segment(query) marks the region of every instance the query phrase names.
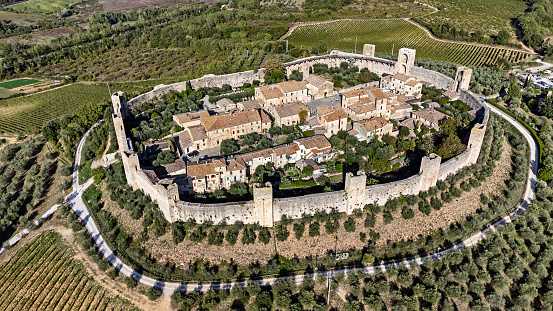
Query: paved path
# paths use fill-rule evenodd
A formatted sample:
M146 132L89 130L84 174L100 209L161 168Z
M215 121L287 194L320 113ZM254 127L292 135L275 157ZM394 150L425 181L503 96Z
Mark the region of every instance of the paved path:
M253 281L263 286L272 285L279 279L292 280L299 284L307 277L313 277L320 274L330 278L334 273L342 272L347 274L352 271L363 271L369 274L373 274L378 270L384 270L404 264L408 267L412 265L421 265L427 259L438 259L442 256L452 251L463 247L475 245L491 231L495 231L497 227L510 222L525 211L527 206L533 201L535 187L537 180L536 176L538 168L538 149L535 142L530 134L524 127L504 113L492 106L488 105L489 109L499 115L517 128L528 142L531 153L527 187L523 199L517 208L511 213L492 225L449 249L423 257L407 258L402 261L383 263L378 266L342 269L276 278L269 278ZM83 219L87 229L92 236L100 251L113 266L120 270L123 275L132 277L142 284L164 290L168 293L175 291L206 291L210 289L230 289L233 285L246 286L246 282L236 282L212 284L185 284L159 281L141 274L122 262L112 251L103 239L95 223L82 200L82 192L93 183L92 178L83 185L79 185L77 168L80 163L82 148L90 129L80 141L77 149L73 179L73 192L66 198L74 212Z

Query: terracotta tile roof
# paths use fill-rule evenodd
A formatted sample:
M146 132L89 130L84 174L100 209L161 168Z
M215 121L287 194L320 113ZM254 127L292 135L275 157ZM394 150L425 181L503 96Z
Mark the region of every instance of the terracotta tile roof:
M179 124L185 123L202 118L207 117L209 117L209 112L205 110L201 110L201 111L192 112L177 114L173 116Z
M273 147L273 151L276 156L288 155L292 155L296 153L294 149L289 145L281 145L279 146Z
M342 92L342 95L347 98L363 96L365 96L369 94L363 89L356 89L358 90L354 90Z
M261 116L261 120L262 124L269 123L269 125L272 121L270 116L263 110L258 110Z
M277 106L273 107L275 114L276 114L281 118L289 117L292 116L297 115L302 111L304 110L309 112L309 108L305 105L301 103L291 103L289 104L284 104L280 106Z
M407 81L405 84L405 85L414 87L419 84L422 84L418 81L414 80L409 80L411 81Z
M293 81L287 81L279 83L277 85L281 90L282 92L287 93L305 90L307 90L307 81L297 81L291 80Z
M361 121L360 124L369 132L371 132L377 129L383 128L386 124L392 124L387 120L381 117L376 117L367 120Z
M203 178L208 175L211 175L216 174L213 163L207 162L209 163L189 164L187 167L187 176L197 178Z
M262 100L248 100L250 101L246 101L238 103L236 104L243 107L243 110L247 110L260 109L262 108L261 101Z
M398 124L401 126L403 126L409 128L410 130L414 130L416 128L416 124L418 123L415 119L411 118L408 118Z
M228 163L227 167L227 171L231 171L246 170L246 167L241 163L235 159L231 158Z
M258 110L252 110L246 111L222 114L208 117L203 119L206 132L210 132L221 129L234 127L253 123L262 121L262 118Z
M412 77L404 74L398 73L397 73L392 76L394 78L405 82L409 80L410 79L412 79Z
M328 148L332 148L327 138L323 135L317 135L309 137L297 139L295 142L300 145L302 145L307 149L319 149L319 150Z
M321 76L317 75L309 75L306 80L308 83L316 87L320 87L321 86L326 82L330 82L325 78Z
M183 158L178 158L174 163L170 163L165 165L165 168L168 174L170 174L181 170L186 169L186 163L181 159Z
M321 118L325 120L327 122L331 122L342 119L347 119L347 115L340 105L336 104L332 106L321 106L317 107L317 115Z
M227 165L224 159L215 159L213 160L212 161L213 164L215 168L219 167L226 167Z
M203 125L196 125L198 126L193 126L188 128L188 129L190 132L191 137L193 141L200 141L208 138L204 127Z
M366 90L369 95L369 97L371 97L377 100L384 100L388 98L390 96L387 96L385 92L378 88L370 88Z
M176 141L180 146L181 148L181 150L183 150L193 145L193 140L187 128L186 130L179 132L174 136Z
M236 159L240 159L241 160L245 163L252 161L253 159L260 158L268 158L272 156L273 150L272 148L268 148L266 149L258 150L236 156Z
M435 108L425 108L427 109L422 109L417 111L413 111L412 114L417 116L422 119L430 122L437 125L440 125L442 121L450 117L447 115L434 109Z
M371 112L376 110L376 109L373 103L365 105L360 103L356 103L349 106L347 107L356 114L362 114Z
M265 86L258 88L261 93L266 100L271 99L282 97L284 96L284 94L281 89L274 85L267 85L269 86Z
M232 100L228 98L223 98L219 100L216 103L217 106L223 108L230 105L235 105L236 103Z

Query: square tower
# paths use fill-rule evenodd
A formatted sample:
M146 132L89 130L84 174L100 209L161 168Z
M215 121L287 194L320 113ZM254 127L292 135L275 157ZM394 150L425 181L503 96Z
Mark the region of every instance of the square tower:
M401 48L399 51L398 56L398 60L396 63L396 72L408 75L410 74L411 67L415 65L414 64L416 54L416 50L412 49L405 48Z
M374 57L375 53L375 45L369 44L364 44L363 49L363 56L372 57L370 58Z
M470 85L470 82L472 74L472 69L471 69L467 67L458 67L457 70L454 83L454 92L458 93L462 90L468 90Z

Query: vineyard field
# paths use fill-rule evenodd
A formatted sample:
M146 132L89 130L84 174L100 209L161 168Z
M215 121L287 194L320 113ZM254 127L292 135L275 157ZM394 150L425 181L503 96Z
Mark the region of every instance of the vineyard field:
M468 66L476 66L493 65L503 56L513 63L524 60L531 54L526 52L496 47L483 46L452 42L445 42L433 39L422 29L403 19L393 19L389 20L346 20L302 26L297 28L286 38L296 46L311 47L322 44L330 50L337 49L344 51L354 51L356 39L357 37L357 52L361 52L364 43L374 44L377 52L390 53L395 46L394 54L402 47L409 47L417 50L417 57L452 62Z
M105 83L77 83L36 94L27 96L0 100L0 134L5 133L18 133L40 128L45 122L51 119L72 113L78 108L85 104L92 103L99 103L110 100L108 88ZM111 92L122 91L126 93L128 98L138 95L150 89L154 86L161 83L166 83L166 80L152 80L150 81L143 81L111 84Z
M60 234L49 232L41 235L30 242L21 249L7 262L1 265L0 272L0 310L94 310L98 311L107 310L129 310L136 311L140 310L127 301L112 295L106 290L91 279L80 262L74 259L71 250L62 242Z

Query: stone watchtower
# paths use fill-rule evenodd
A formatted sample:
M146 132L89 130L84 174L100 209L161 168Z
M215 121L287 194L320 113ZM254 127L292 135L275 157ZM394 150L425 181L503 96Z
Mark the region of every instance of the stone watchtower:
M114 112L112 116L114 127L116 133L119 151L131 151L128 144L124 124L124 120L128 115L128 110L126 106L126 101L124 92L116 92L111 96L113 107Z
M404 74L409 75L411 70L411 67L415 65L414 64L416 54L416 50L412 49L405 48L401 48L399 51L398 56L398 60L396 63L396 72Z
M475 124L471 131L468 144L466 149L470 149L470 155L469 164L475 164L478 159L485 134L486 130L486 125L482 124Z
M307 63L303 63L302 66L303 81L307 80L307 78L308 78L310 74L309 71L309 67Z
M272 186L269 182L264 184L255 184L253 188L253 195L254 213L253 211L254 222L258 222L261 226L266 227L273 227L274 225L273 196Z
M375 45L369 44L364 44L363 49L363 56L370 57L374 57L375 53Z
M420 183L420 191L426 191L432 187L436 186L438 179L439 171L442 158L433 153L428 156L422 157L419 173L421 177Z
M472 73L472 69L471 69L467 67L458 67L457 70L454 82L454 87L453 91L457 93L458 93L462 90L468 90L469 88Z
M345 179L345 193L347 202L346 203L346 214L352 214L354 209L363 209L365 204L366 190L366 185L367 177L363 171L359 171L357 177L352 173L347 173Z

